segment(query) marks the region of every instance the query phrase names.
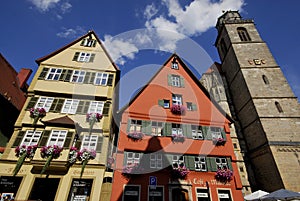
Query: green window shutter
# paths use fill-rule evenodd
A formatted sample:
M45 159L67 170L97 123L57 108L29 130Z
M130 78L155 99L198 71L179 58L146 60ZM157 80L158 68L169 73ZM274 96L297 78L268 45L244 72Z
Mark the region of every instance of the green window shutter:
M147 135L151 135L151 121L142 121L142 133L146 134Z
M171 86L172 86L172 75L168 74L168 78L167 76L168 80L168 85Z
M39 76L38 79L45 79L46 76L49 70L49 68L43 68L42 71Z
M84 103L84 101L82 100L80 100L76 111L76 114L82 114Z
M127 125L127 132L128 134L130 130L131 120L132 119L128 118Z
M86 84L88 84L90 78L91 72L86 72L83 83Z
M94 72L92 72L90 77L89 84L94 84L95 77L96 73Z
M16 147L19 146L24 136L25 132L26 131L19 131L19 132L14 142L12 147Z
M158 100L158 105L162 107L164 107L164 100Z
M95 41L97 40L94 40L93 45L93 47L95 47L97 42Z
M29 109L34 107L36 103L39 98L40 97L33 97L35 96L31 97L31 98L26 108L26 110L30 110Z
M66 82L70 82L71 77L73 73L73 70L67 70L67 73L64 80Z
M114 76L113 74L109 74L107 84L107 86L112 86L113 82Z
M224 140L226 141L226 133L224 129L225 128L221 128L221 133Z
M126 166L127 164L127 153L129 152L124 151L124 157L123 162L123 166Z
M85 103L83 109L83 114L86 114L88 111L90 105L90 101L85 101Z
M59 99L55 108L55 112L60 113L64 103L64 99Z
M54 112L55 110L56 105L57 105L58 100L59 99L55 98L52 103L51 108L50 106L49 112Z
M163 130L163 135L166 136L171 136L172 134L172 124L168 122L165 122L165 124Z
M109 115L110 105L112 103L108 102L105 102L104 105L102 114L105 116L108 116Z
M73 61L77 61L79 56L80 52L76 52L73 58Z
M162 167L167 167L171 165L172 165L173 157L173 155L171 154L165 154L161 157L163 157L163 163L166 163L162 165L164 166Z
M144 154L143 155L143 156L140 161L140 165L143 169L147 171L148 170L150 170L150 157L151 153L146 153Z
M60 81L64 81L66 74L67 70L65 69L63 69L59 79Z
M51 132L50 130L44 130L44 131L38 145L38 147L46 146L47 142Z
M102 150L103 138L102 136L98 136L98 140L96 148L96 152L99 153L101 153Z
M89 61L89 62L93 62L95 57L95 54L91 54Z
M86 39L84 39L82 40L80 45L83 46Z
M185 82L183 77L180 77L180 87L183 87L181 88L185 87Z
M79 137L76 142L75 145L75 147L79 150L80 150L82 142L83 136L82 135L80 136Z
M70 130L67 134L63 147L65 149L69 149L70 147L71 142L73 137L73 133L75 132L70 132Z
M210 127L208 126L202 126L203 136L204 134L204 140L211 140L212 138L210 130Z
M193 103L192 104L192 111L197 111L197 105Z
M80 99L79 104L77 108L76 114L86 114L89 108L90 102L91 101L85 101L81 100Z
M216 158L214 157L208 157L206 158L206 162L208 169L208 171L216 172L217 171Z
M192 170L193 172L195 169L195 161L194 160L195 156L187 155L189 156L185 156L185 163L188 169Z
M192 132L191 125L189 124L183 124L182 127L183 127L183 131L184 135L188 138L192 138Z
M229 157L226 158L228 167L230 170L233 170L231 158Z

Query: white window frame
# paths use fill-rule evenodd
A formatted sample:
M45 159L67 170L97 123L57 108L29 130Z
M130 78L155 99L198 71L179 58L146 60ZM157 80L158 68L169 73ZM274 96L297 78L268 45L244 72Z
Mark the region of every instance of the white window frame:
M159 169L163 168L162 167L162 154L158 153L150 153L150 168Z
M48 112L53 102L54 98L52 97L46 97L43 96L39 97L39 98L35 106L35 108L44 108L46 112Z
M164 108L170 108L170 101L169 100L165 100L164 98Z
M28 146L37 145L42 134L42 131L28 130L27 130L24 136L20 145L24 145Z
M125 189L126 186L131 186L138 187L139 191L138 189L138 200L140 201L141 191L141 186L139 185L127 185L129 184L123 186L122 201L126 201L124 197L126 192Z
M192 138L194 139L198 139L202 140L204 139L202 129L202 127L198 125L191 125L192 134Z
M179 87L181 86L181 83L180 76L176 75L173 75L171 76L172 86Z
M95 85L99 85L106 86L108 81L108 73L97 72L95 78L94 83Z
M148 192L147 196L148 194L147 200L150 201L149 196L150 198L150 190L154 190L158 188L162 188L162 196L161 196L163 201L165 200L164 197L164 186L160 185L155 186L155 189L151 189L151 187L152 186L148 185Z
M162 134L163 126L163 122L159 122L153 121L151 123L151 134L154 136L161 136Z
M194 158L195 166L195 170L198 171L207 171L206 158L203 156L195 156Z
M140 163L141 157L142 157L141 153L133 152L126 152L127 155L126 166L130 166L128 167L135 165L139 165Z
M177 94L173 94L172 97L172 101L173 105L182 105L182 96Z
M59 80L60 76L62 72L62 69L60 68L50 68L47 74L46 79L47 80L57 80L55 81ZM51 78L48 77L52 76L51 77Z
M78 83L83 83L86 72L87 71L79 70L74 70L72 75L71 82Z
M103 101L91 101L89 106L88 113L97 113L101 114L103 113L104 103Z
M142 130L142 120L137 120L131 119L129 132L141 132Z
M84 38L83 41L82 46L88 47L92 47L94 44L95 42L96 44L96 40L94 39Z
M94 135L87 134L83 136L81 147L81 150L85 148L86 149L90 150L94 150L96 151L98 140L98 135Z
M51 146L56 145L60 147L63 147L67 134L68 131L66 130L52 130L49 138L47 144L47 146Z
M64 104L62 108L61 113L71 114L75 114L77 110L77 108L79 104L79 100L75 99L65 99Z
M198 198L207 198L207 200L212 200L210 198L210 194L209 189L205 188L197 188L196 186L195 190L196 194L196 200L198 200ZM200 192L200 194L197 190L199 189L207 191L206 193Z
M172 67L170 68L178 70L179 68L178 63L176 62L172 62Z
M218 188L217 189L218 200L223 201L225 199L229 201L233 201L231 189L229 189L225 188L227 189L221 188L222 189ZM229 193L227 194L221 193L218 191L226 191Z
M90 59L92 54L91 53L81 52L80 53L78 57L78 60L76 61L83 62L89 62Z
M172 134L177 135L183 135L183 131L182 126L183 125L179 124L172 123Z
M175 167L180 167L178 166L182 164L185 165L184 160L184 155L172 155L172 166Z
M216 139L223 138L221 131L221 128L217 127L210 127L210 128L212 139Z
M215 158L217 168L220 169L218 168L223 169L225 169L223 168L228 169L228 166L227 159L223 157L217 157L219 158Z

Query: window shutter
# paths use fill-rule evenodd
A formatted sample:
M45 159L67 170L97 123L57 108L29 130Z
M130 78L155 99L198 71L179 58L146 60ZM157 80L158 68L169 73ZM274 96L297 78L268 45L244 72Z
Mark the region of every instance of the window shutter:
M98 136L98 140L96 148L96 152L99 153L101 153L102 150L103 138L102 136Z
M185 136L188 138L192 138L192 129L190 124L184 124L184 127L182 128L186 129L184 131Z
M94 84L95 77L96 73L94 72L92 72L91 75L89 82L89 84Z
M59 79L59 81L64 81L66 74L67 70L65 69L63 69Z
M168 85L171 86L172 86L172 75L168 74Z
M147 135L151 135L152 131L151 133L151 121L142 121L142 133L146 134Z
M58 99L57 106L56 104L55 111L56 113L60 113L63 106L64 100L65 99Z
M204 134L204 140L211 140L212 138L210 130L210 127L208 126L202 126L203 136Z
M224 129L225 128L221 128L221 133L224 140L226 141L226 133Z
M113 74L109 74L107 84L107 86L112 86L113 82L114 76Z
M164 107L164 100L158 100L158 105L162 107Z
M108 116L109 114L110 107L110 103L109 102L105 102L104 105L102 114L105 116Z
M80 52L76 52L73 58L73 61L77 61L79 56Z
M51 108L50 106L49 112L54 112L56 105L58 101L58 100L59 99L55 98L52 103Z
M127 153L129 152L124 151L124 157L123 162L123 166L126 166L127 164Z
M188 155L190 156L184 156L185 158L185 163L188 169L192 170L193 172L195 169L195 163L194 158L196 157L192 156Z
M26 131L19 131L19 132L14 142L12 147L16 147L19 146L24 136L25 132Z
M91 54L89 61L89 62L93 62L95 57L95 54Z
M216 158L214 157L207 157L207 165L210 164L210 169L209 170L213 172L216 172L217 171Z
M162 167L167 167L171 165L172 166L173 159L173 155L171 154L164 154L163 157L163 163L166 163L162 165L164 166Z
M80 135L75 144L75 147L79 150L80 150L82 142L83 137L84 136Z
M230 170L233 170L232 166L232 162L230 157L228 157L226 158L228 167Z
M143 156L140 160L140 166L145 170L149 170L150 168L150 157L151 153L147 153L143 154Z
M35 96L31 97L31 98L26 108L26 110L30 110L29 109L34 107L36 103L39 98L40 97L33 97Z
M86 72L83 83L86 84L88 84L90 78L91 72Z
M71 77L73 72L73 70L67 70L67 73L64 80L66 82L70 82Z
M69 149L70 148L71 140L72 142L73 133L75 132L70 132L70 130L67 134L63 147L65 149Z
M80 45L83 46L84 46L85 40L87 39L84 39L82 40Z
M43 134L39 142L38 147L46 146L47 142L51 132L50 130L44 130Z
M196 111L197 109L197 105L193 103L192 104L192 111Z
M185 87L185 85L184 78L182 77L180 77L180 87L183 87L181 88Z
M127 125L127 133L129 133L131 124L131 120L132 119L128 118Z
M39 76L38 79L45 79L46 76L49 70L49 68L43 68L42 71Z
M172 127L171 123L167 122L166 122L163 129L163 135L166 136L171 136L172 134Z

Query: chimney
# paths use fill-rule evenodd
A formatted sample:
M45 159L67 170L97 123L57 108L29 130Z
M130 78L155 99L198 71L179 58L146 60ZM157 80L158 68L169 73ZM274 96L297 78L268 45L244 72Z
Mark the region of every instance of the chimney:
M18 74L17 77L19 81L19 87L22 89L26 84L26 83L30 76L32 72L32 70L31 69L23 68L22 68Z

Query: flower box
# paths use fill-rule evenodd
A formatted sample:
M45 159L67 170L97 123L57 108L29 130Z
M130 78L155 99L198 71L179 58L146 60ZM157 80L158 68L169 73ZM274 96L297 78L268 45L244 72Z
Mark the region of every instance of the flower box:
M49 167L52 160L52 159L56 159L60 156L63 149L63 148L56 145L52 145L54 146L45 146L40 149L40 153L42 158L46 158L47 159L45 164L44 165L40 174L42 175L47 169Z
M141 132L131 132L127 134L128 138L129 138L135 141L140 140L142 140L144 136L145 135Z
M30 111L30 117L34 119L33 124L33 126L35 126L39 119L40 119L46 116L46 110L43 108L31 108Z
M171 172L171 177L174 179L185 179L188 174L190 173L189 169L187 169L182 163L181 165L173 167L172 171Z
M172 136L172 141L175 142L179 142L183 143L185 140L185 136L181 134L172 134L171 138Z
M214 138L213 140L213 144L217 146L224 146L226 142L226 140L222 138Z
M186 109L183 105L179 105L175 104L176 105L172 105L171 108L171 112L176 115L181 115L185 114Z
M215 176L216 180L221 182L226 183L232 180L233 174L233 172L229 169L225 168L223 169L219 168L217 171Z

